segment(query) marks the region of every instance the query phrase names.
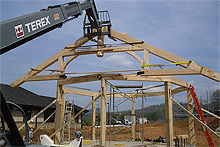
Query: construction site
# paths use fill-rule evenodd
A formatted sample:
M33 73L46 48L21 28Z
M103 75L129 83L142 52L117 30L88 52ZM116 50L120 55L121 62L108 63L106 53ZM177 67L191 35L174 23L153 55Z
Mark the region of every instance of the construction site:
M75 20L85 9L86 13L83 23L83 35L74 40L68 45L62 43L63 48L53 54L44 61L39 61L37 66L33 67L29 67L29 70L21 76L8 85L1 85L1 146L33 146L37 145L50 146L72 146L77 147L83 146L87 147L94 146L123 146L127 147L132 146L166 146L170 147L175 146L210 146L208 147L220 146L220 118L219 113L215 113L203 108L197 92L196 85L194 88L193 78L197 76L216 83L220 82L220 73L212 70L212 62L205 67L196 63L189 51L189 58L186 59L172 53L149 44L147 40L140 40L129 35L131 30L126 33L114 30L111 15L107 10L103 11L97 11L94 0L88 0L81 3L77 2L73 2L55 6L51 6L36 13L31 14L8 21L1 22L1 34L6 33L12 39L3 39L1 49L1 54L7 55L8 51L32 39L63 25L65 21ZM105 67L103 58L108 54L115 55L124 54L133 58L137 63L139 68L123 69L112 70ZM52 99L46 96L38 95L21 88L22 84L29 83L52 82L56 83L56 97ZM158 99L164 103L164 117L151 122L146 117L144 109L146 104L149 99ZM86 70L92 63L88 63L79 71L69 68L70 64L74 65L76 60L83 57L90 58L98 58L99 63L95 63L98 67L93 70ZM177 119L173 105L177 106L181 111L180 115L185 115L184 119ZM90 124L85 124L83 118L91 110ZM76 96L80 96L83 106L77 103ZM158 57L159 64L151 61L152 57ZM21 119L22 114L27 114L30 109L30 114ZM187 107L180 105L182 101L186 102ZM11 26L13 26L11 31L4 32ZM18 21L24 22L23 26L18 24ZM9 35L13 31L14 40ZM103 70L99 70L102 66L106 68ZM19 99L13 102L13 97ZM31 102L32 96L36 101ZM34 30L40 29L35 34ZM96 88L96 90L91 90L91 87ZM13 138L19 139L13 142ZM120 62L125 62L122 58ZM187 81L183 80L187 76ZM25 31L29 31L29 35ZM181 94L180 99L177 98ZM72 97L71 101L68 97ZM18 110L21 110L18 115ZM121 113L124 110L128 111Z

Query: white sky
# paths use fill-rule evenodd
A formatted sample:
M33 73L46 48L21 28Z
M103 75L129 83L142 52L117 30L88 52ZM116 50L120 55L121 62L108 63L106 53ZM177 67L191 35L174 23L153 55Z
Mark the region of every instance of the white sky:
M219 1L208 0L180 1L182 0L170 1L164 0L160 1L140 0L125 0L121 1L111 0L96 0L96 5L99 10L108 10L112 21L113 29L120 32L127 32L129 36L145 41L145 42L184 58L188 60L192 60L196 63L220 73L219 30ZM76 40L83 35L82 27L84 15L68 23L64 24L62 28L55 30L33 40L17 48L6 53L0 57L0 65L1 69L0 74L0 82L8 85L30 70L30 67L35 67L62 49ZM67 72L101 71L106 70L135 69L140 68L140 64L132 57L124 53L119 53L115 54L105 54L103 58L99 58L94 55L80 57L73 61L67 68ZM51 5L62 4L70 1L45 1L41 0L35 1L22 1L1 1L1 21L7 20L16 17L38 11ZM211 92L216 89L220 89L220 84L203 76L177 76L178 78L192 83L195 87L199 97L206 98L206 90ZM24 83L22 87L40 95L44 95L54 97L56 96L56 81L47 81L45 82L34 82ZM78 105L85 106L91 98L72 95L67 95L68 98L73 97ZM73 86L89 88L95 90L99 90L100 86L99 82L79 84ZM148 98L145 102L145 106L153 104L159 104L164 102L164 98L160 97L156 98ZM152 55L150 57L150 63L154 64L169 63ZM176 100L186 102L186 93L175 95ZM120 82L112 81L113 84L128 84L141 85L143 82ZM118 109L129 109L130 102L127 102ZM145 87L162 83L144 82ZM106 36L106 43L112 42ZM136 53L143 58L142 52ZM48 69L57 69L55 65Z

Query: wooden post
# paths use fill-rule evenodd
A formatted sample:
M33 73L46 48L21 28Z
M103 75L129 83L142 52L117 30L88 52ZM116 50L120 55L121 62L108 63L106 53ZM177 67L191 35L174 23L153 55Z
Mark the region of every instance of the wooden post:
M102 48L105 46L101 46L104 44L104 35L100 35L99 37L98 35L98 39L97 46L98 44L97 48L100 49L98 48ZM97 56L99 57L103 57L104 55L104 53L100 50L98 51L97 52Z
M145 65L149 64L149 51L146 49L144 49L144 61L143 65ZM149 67L148 65L148 67L144 67L145 70L150 68Z
M100 137L100 146L106 146L106 81L105 79L101 79L101 122Z
M189 127L189 145L191 146L195 146L195 135L194 124L194 120L192 116L190 115L188 115ZM193 106L192 97L191 93L189 89L187 89L187 99L188 107L188 111L193 114Z
M92 105L92 140L95 140L95 134L96 136L95 132L96 118L96 101L94 101ZM96 99L95 98L95 96L92 96L92 100Z
M59 80L57 83L57 99L56 106L55 123L55 131L62 127L64 120L65 103L65 94L63 88L65 87L61 85L59 85ZM61 131L59 131L55 136L55 144L60 144L61 135ZM64 58L62 56L58 58L58 70L61 70L62 64L63 66Z
M173 117L172 102L171 97L172 99L171 90L171 83L169 82L165 82L165 107L166 123L166 131L167 145L168 147L172 147L173 145Z
M134 132L135 130L135 98L133 95L132 100L132 129L133 131L134 130L133 132L132 130L132 137L132 141L135 141L135 132Z

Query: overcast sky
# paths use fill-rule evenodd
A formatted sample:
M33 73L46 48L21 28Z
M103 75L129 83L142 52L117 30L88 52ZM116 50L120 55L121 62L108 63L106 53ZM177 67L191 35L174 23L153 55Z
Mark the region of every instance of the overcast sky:
M96 5L99 10L108 10L112 21L112 29L121 32L126 32L130 36L167 51L203 66L220 73L219 30L219 1L207 0L182 1L178 0L174 1L170 0L155 1L143 0L124 0L120 1L112 0L96 0ZM68 23L64 24L62 28L52 31L0 56L1 60L0 82L8 85L30 70L31 67L35 67L62 49L76 40L83 35L82 26L85 12L82 16ZM113 54L105 54L103 58L99 58L95 55L84 56L76 58L67 68L67 72L105 71L110 70L133 69L140 69L140 64L134 58L124 53L117 53ZM41 0L35 1L22 1L1 1L1 21L7 20L16 17L38 11L51 5L55 5L65 3L70 1L45 1ZM203 76L175 76L194 85L199 97L206 98L206 91L210 93L216 89L220 89L220 84ZM45 82L35 82L23 83L22 87L40 95L44 95L54 97L56 96L56 81L47 81ZM92 98L73 95L67 95L68 99L74 99L76 103L81 106L85 106ZM89 88L96 92L100 87L100 82L93 82L74 85L80 87ZM164 97L155 97L145 99L145 106L163 103ZM169 63L150 54L150 63L154 64ZM186 102L186 92L173 96L180 102ZM121 85L126 84L141 85L143 82L120 82L112 81L113 84ZM128 109L130 102L122 104L119 110ZM144 87L163 83L144 82ZM159 91L164 89L163 88L151 89L151 91ZM106 37L106 43L113 42ZM143 59L143 51L138 53ZM56 64L48 69L56 69ZM49 72L44 72L44 74L49 74ZM130 92L133 90L124 90ZM119 41L113 43L120 43Z

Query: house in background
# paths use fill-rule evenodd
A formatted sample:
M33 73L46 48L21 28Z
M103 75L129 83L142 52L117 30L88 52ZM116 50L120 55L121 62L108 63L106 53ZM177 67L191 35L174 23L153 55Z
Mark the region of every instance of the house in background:
M9 101L14 103L18 105L23 109L28 120L39 112L55 100L56 99L52 97L42 96L36 94L21 87L15 88L11 88L10 85L2 84L0 84L0 89L6 101ZM52 106L45 111L34 120L35 123L41 123L51 115L55 110L56 109L56 105L54 103ZM23 116L21 112L16 108L12 107L12 115L16 123L23 123ZM80 123L80 127L81 125L82 116L86 113L90 111L86 110L74 120L76 123ZM82 108L76 105L74 105L74 114L76 114L84 108ZM54 115L47 121L50 122L54 122L55 115Z

